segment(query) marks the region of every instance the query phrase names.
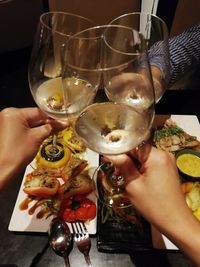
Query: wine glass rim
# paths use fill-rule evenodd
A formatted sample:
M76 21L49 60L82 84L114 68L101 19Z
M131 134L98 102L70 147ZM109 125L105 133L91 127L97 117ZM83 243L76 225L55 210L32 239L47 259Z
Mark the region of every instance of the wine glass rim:
M166 23L163 19L156 15L152 13L145 12L141 12L137 11L139 12L132 12L126 13L114 18L114 19L109 22L109 23L111 26L113 22L114 23L119 19L129 16L136 15L148 16L153 17L159 20L162 24L164 28L165 32L164 31L165 37L169 37L169 31Z
M105 102L96 102L89 105L82 110L78 116L76 120L77 120L77 121L81 119L81 117L85 115L87 113L91 111L89 110L93 107L102 108L100 107L105 106L107 108L117 106L123 106L127 108L125 109L133 110L137 112L138 113L140 112L136 111L134 107L125 103L121 102L107 101L103 101ZM155 112L154 111L153 117L155 116Z
M86 113L88 109L89 111L91 107L95 107L96 105L96 107L105 106L126 106L128 110L129 109L133 109L135 108L130 105L128 105L124 103L116 102L109 101L105 101L103 102L99 102L93 103L88 106L82 110L80 116L85 113ZM79 118L78 116L77 120Z
M89 71L92 72L103 72L101 73L105 72L121 68L128 66L130 63L135 61L137 59L132 59L128 61L126 61L126 62L115 66L107 67L91 68L92 69L86 68L76 67L75 65L69 64L65 64L68 66L76 70L82 71L85 72Z
M71 40L76 38L79 39L94 39L102 38L102 32L96 36L88 37L81 37L81 35L92 30L98 30L110 28L120 28L125 29L139 33L138 31L129 27L122 25L116 25L107 24L103 25L100 25L91 27L78 32L70 36L66 43L66 44L68 47ZM91 69L76 67L73 65L67 64L70 66L76 69L78 69L82 71L97 71L104 72L116 69L130 64L130 63L135 61L136 59L133 58L129 60L116 66L106 67L102 67L94 69ZM124 52L120 50L116 49L115 49L111 46L105 41L106 44L109 48L118 53L120 53L127 56L139 56L140 54L141 53L135 52Z
M54 15L54 14L66 16L83 19L83 20L92 23L90 24L94 24L94 22L90 19L85 17L78 14L68 12L60 11L51 11L49 12L45 12L41 14L39 20L41 24L49 30L51 30L53 32L62 36L66 36L70 37L71 35L72 34L67 34L57 30L52 29L52 27L50 27L45 23L44 18L44 17Z
M71 41L70 40L75 38L80 39L98 39L96 38L101 37L102 34L97 35L99 36L89 37L81 37L82 34L86 32L88 32L92 30L96 30L104 28L106 29L107 28L121 28L125 29L130 30L132 31L133 29L131 27L123 25L115 24L117 25L113 24L104 24L102 25L92 26L82 30L70 36L69 40L67 42ZM137 30L133 30L136 31L137 33ZM80 36L80 37L77 36L81 35Z

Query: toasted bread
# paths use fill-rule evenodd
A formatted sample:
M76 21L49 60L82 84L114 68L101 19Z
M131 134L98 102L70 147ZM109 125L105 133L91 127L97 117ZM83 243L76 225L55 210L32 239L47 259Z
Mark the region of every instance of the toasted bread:
M59 189L59 193L62 199L63 198L68 198L75 195L84 194L89 194L93 189L93 185L92 180L88 174L82 173L78 175L67 180Z

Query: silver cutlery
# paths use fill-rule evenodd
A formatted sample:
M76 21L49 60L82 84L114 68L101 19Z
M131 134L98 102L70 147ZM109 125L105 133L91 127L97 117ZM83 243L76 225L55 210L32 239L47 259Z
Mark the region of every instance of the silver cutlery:
M56 254L64 258L65 264L66 267L70 267L69 259L68 256L72 248L73 244L72 234L71 233L68 226L65 222L58 218L54 218L51 222L48 233L49 235L49 244Z
M71 223L71 224L74 236L74 241L76 244L80 252L84 255L85 259L86 262L89 267L93 267L92 266L90 258L89 253L91 246L91 241L89 235L89 234L85 225L83 222L75 222Z

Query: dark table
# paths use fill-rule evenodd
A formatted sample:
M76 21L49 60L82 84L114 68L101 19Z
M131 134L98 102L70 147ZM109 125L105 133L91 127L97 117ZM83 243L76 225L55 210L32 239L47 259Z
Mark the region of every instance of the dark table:
M47 234L17 233L8 231L8 226L17 196L23 175L23 171L15 181L6 188L0 195L0 201L1 205L0 212L0 264L15 264L19 267L31 267L35 266L46 267L64 266L64 260L56 255L48 246ZM33 99L29 90L27 78L27 69L30 49L15 52L4 55L0 55L1 68L0 77L0 109L10 106L20 107L35 106ZM100 253L97 249L96 244L96 237L92 237L92 245L90 253L92 261L94 267L106 267L110 266L121 267L121 266L128 267L152 267L163 266L186 267L191 266L190 264L179 251L168 252L156 251L137 252L131 255L123 254ZM188 90L182 91L172 90L168 90L156 107L156 114L186 114L197 115L200 119L200 110L199 106L200 90ZM83 256L77 250L75 246L70 256L71 266L75 267L86 266Z

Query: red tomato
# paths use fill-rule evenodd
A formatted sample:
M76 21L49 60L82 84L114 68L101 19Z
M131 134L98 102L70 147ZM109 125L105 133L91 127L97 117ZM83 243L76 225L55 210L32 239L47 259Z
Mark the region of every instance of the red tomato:
M76 221L75 212L68 208L67 207L64 211L63 216L62 218L66 221L71 222Z
M75 196L76 197L65 199L64 199L61 205L60 213L60 217L64 220L68 222L79 221L85 221L94 219L96 215L96 204L92 201L89 199L85 197Z

